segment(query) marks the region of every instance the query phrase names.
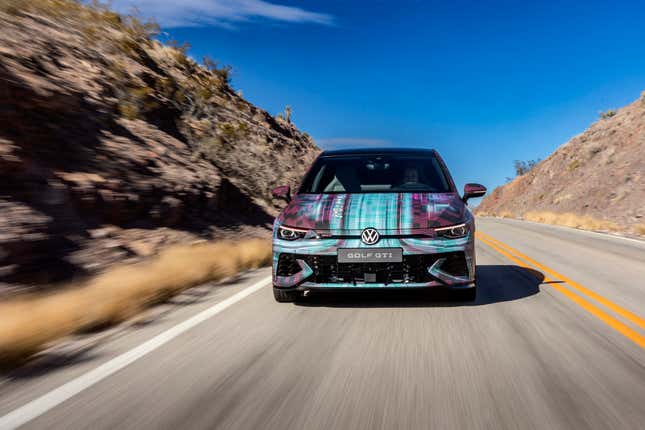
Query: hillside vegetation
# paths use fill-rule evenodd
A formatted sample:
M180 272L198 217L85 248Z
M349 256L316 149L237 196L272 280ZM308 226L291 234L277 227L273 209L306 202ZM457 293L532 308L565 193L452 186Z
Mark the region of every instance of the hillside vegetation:
M207 59L199 63L187 56L187 48L176 43L164 44L155 39L159 27L130 16L121 16L99 4L86 5L70 0L5 0L0 3L0 241L0 295L21 286L49 284L98 271L114 263L134 260L154 254L167 244L223 237L267 235L276 209L269 190L277 184L295 184L319 150L310 137L296 128L286 116L277 118L247 102L230 86L230 69Z
M645 95L622 109L603 113L600 119L587 130L557 149L553 154L507 184L499 187L483 200L476 210L476 214L517 218L592 230L612 231L630 234L645 235Z

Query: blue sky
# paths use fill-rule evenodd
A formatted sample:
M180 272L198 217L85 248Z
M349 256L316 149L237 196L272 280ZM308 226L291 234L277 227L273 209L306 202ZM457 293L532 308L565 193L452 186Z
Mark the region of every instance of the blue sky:
M112 5L124 11L134 3L142 15L156 17L169 37L192 44L191 54L196 58L208 55L234 67L233 84L247 99L274 114L291 105L295 124L312 135L321 147L388 146L434 147L443 155L459 186L467 182L480 182L492 189L513 174L513 161L547 157L552 151L595 121L600 111L620 107L638 98L645 87L645 2L557 1L524 2L514 1L400 1L183 0L115 0Z

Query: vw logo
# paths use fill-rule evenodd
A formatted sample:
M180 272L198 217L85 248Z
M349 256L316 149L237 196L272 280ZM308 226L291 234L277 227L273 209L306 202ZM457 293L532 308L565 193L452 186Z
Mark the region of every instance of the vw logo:
M380 237L380 236L377 230L373 228L367 228L362 231L361 238L362 242L368 245L372 245L377 243L379 241Z

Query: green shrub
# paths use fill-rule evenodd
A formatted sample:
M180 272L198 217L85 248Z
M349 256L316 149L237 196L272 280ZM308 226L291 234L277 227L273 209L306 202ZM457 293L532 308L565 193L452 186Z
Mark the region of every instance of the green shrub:
M231 82L232 66L228 65L224 65L216 70L215 72L217 76L221 79L224 84L229 85L230 85Z
M127 119L132 120L137 119L141 116L138 108L135 104L130 101L125 101L118 104L118 109L121 116Z
M221 86L230 85L231 81L232 66L228 65L221 65L215 60L208 56L204 56L202 62L203 66L210 72L216 76L221 82Z
M236 143L247 138L248 138L250 130L247 123L242 122L237 124L227 123L222 123L217 126L220 135L224 141L231 143Z
M539 158L534 160L523 161L521 160L514 160L514 167L516 174L516 176L520 176L525 174L532 170L541 160Z
M127 119L139 119L147 113L159 108L160 102L154 89L146 86L126 86L118 91L118 96L119 100L117 107L120 115Z

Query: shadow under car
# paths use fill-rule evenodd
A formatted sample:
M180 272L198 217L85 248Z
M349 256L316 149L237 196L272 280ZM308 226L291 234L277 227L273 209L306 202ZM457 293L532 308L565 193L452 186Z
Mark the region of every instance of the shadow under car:
M538 271L514 265L477 265L477 297L475 301L460 301L455 299L455 292L447 288L397 289L371 289L367 288L357 289L333 289L327 290L321 289L311 290L307 296L298 299L295 304L299 306L344 307L354 308L377 307L430 307L453 306L479 306L502 302L517 300L537 294L540 290L539 286L544 281L544 275Z

